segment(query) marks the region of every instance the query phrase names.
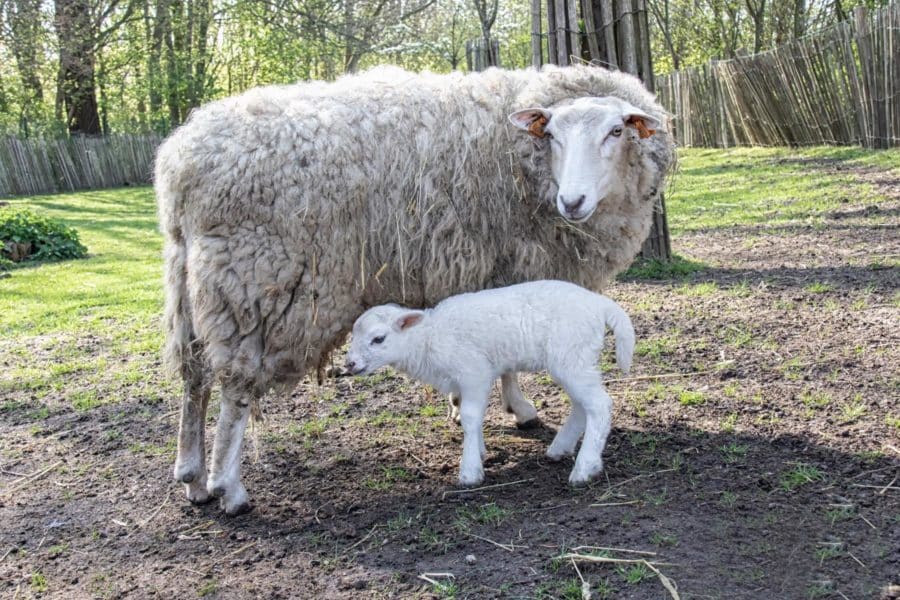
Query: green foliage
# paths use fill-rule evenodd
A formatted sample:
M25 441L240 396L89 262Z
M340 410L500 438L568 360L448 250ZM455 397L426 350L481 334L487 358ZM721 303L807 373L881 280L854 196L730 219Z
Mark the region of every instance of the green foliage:
M693 273L700 271L707 267L704 264L679 255L674 253L671 261L662 261L655 259L637 259L632 265L621 277L625 279L648 279L659 280L684 278Z
M32 248L25 260L34 261L50 261L84 257L88 250L80 242L78 232L73 228L27 209L7 209L0 209L0 244L27 244ZM0 250L0 257L5 252L7 260L0 264L0 269L9 266L9 253L4 250Z

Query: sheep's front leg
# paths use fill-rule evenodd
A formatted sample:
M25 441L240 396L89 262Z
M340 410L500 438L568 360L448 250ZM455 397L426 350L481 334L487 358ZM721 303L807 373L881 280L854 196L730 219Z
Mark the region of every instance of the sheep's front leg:
M538 418L537 411L532 402L525 398L518 383L516 372L506 372L501 377L501 399L503 408L507 411L514 414L518 429L529 429L538 426L540 422Z
M219 499L227 515L239 515L251 509L247 493L240 479L240 463L243 437L250 413L250 403L254 398L245 386L231 382L224 382L222 388L222 396L220 412L213 449L211 471L207 485L208 493Z
M207 474L205 446L205 421L210 395L210 389L201 375L185 380L178 438L177 456L174 469L175 480L184 484L187 498L193 503L198 504L208 502L210 497L207 491Z
M459 479L459 485L466 487L477 486L483 482L484 476L482 461L486 453L483 436L483 423L491 386L491 382L466 386L461 389L460 418L464 434L462 455Z
M580 405L585 415L585 429L584 438L569 479L570 484L577 485L587 483L603 470L602 453L611 429L612 400L606 391L598 373L593 373L566 384L566 389L573 401L573 413L575 405Z

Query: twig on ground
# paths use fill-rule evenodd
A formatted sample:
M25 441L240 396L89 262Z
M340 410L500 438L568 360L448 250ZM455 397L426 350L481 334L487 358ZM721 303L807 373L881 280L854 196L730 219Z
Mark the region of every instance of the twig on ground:
M144 520L138 524L138 527L141 528L145 527L152 519L156 517L159 512L164 508L169 501L171 495L171 491L170 489L163 502Z
M638 554L650 556L657 556L657 553L648 551L633 550L613 547L605 547L584 545L582 546L577 546L570 549L575 552L579 552L583 550L597 550Z
M480 536L469 532L463 532L469 536L487 542L505 550L509 552L513 552L517 548L528 548L528 546L519 546L512 544L503 544L494 541L485 537Z
M195 570L180 564L175 565L181 569L186 571L200 576L204 578L208 577L209 574Z
M345 550L341 553L341 557L346 555L355 548L371 537L375 531L382 526L379 524L375 524L369 531L365 536L350 546Z
M636 564L646 562L646 559L629 559L609 557L598 556L573 553L569 553L554 557L559 560L565 560L573 558L577 560L582 560L587 562L604 563ZM674 563L654 562L653 565L662 566L674 566Z
M878 492L881 496L887 489L900 491L900 487L893 486L889 484L885 486L876 485L858 484L851 484L852 488L853 487L867 488L881 490Z
M534 478L530 478L516 481L472 488L453 490L448 490L443 493L442 500L444 500L447 495L469 493L488 489L492 489L534 481Z
M29 475L27 474L21 473L4 469L0 469L0 473L4 474L11 475L22 478L22 477L26 477Z
M634 500L630 501L621 502L603 503L593 503L588 506L595 507L608 507L615 506L628 505L635 504L641 502L638 500Z
M680 597L677 591L677 587L674 582L664 575L649 562L647 561L642 561L646 566L656 573L661 583L669 592L674 600L680 600Z
M584 578L581 573L574 559L571 559L572 565L581 581L581 596L582 600L591 600L590 587L588 583Z
M418 578L428 582L435 586L444 585L435 579L433 578L442 578L455 579L454 573L423 573L418 576Z
M688 377L707 374L716 372L716 369L708 369L710 370L697 371L686 373L670 373L640 376L620 378L616 378L605 380L603 382L607 384L614 383L624 383L649 380Z
M0 562L3 562L7 556L13 552L17 548L10 548L4 553L2 557L0 557Z
M258 543L258 540L255 540L246 544L218 559L213 562L210 566L215 566L224 562L234 556L254 546Z
M414 454L406 447L402 445L398 447L403 450L411 457L415 460L421 465L426 468L428 467L428 464Z
M890 483L885 486L878 492L876 492L880 495L884 495L885 491L890 488L891 488L893 484L897 481L898 477L899 476L895 476L891 481Z
M862 515L858 515L862 520L866 522L869 526L876 530L877 530L877 527L873 524L866 518Z
M15 481L8 487L0 492L0 495L10 493L19 489L30 483L34 482L47 474L65 462L60 460L34 473Z
M638 475L620 482L613 484L609 486L608 490L621 486L641 478L651 477L660 474L677 470L676 468L669 468L650 473Z
M848 550L847 553L850 557L866 570L869 570L867 566L860 560Z

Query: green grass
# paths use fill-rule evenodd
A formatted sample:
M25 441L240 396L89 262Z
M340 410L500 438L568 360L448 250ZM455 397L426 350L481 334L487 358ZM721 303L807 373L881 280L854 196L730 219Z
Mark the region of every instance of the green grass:
M673 233L700 229L732 227L736 225L773 224L793 222L816 224L822 222L825 214L843 206L842 201L849 195L847 185L853 183L852 202L864 203L878 199L874 188L857 182L851 173L837 173L818 168L815 163L802 162L795 160L838 160L853 164L887 170L896 169L900 161L900 150L896 149L877 153L853 147L814 147L800 150L785 148L687 149L679 151L679 167L667 190L666 200L670 227Z

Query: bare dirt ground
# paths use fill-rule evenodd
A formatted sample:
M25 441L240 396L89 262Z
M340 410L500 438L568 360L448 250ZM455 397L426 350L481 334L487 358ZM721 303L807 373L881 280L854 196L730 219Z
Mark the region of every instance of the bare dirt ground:
M608 292L632 313L640 343L634 372L625 378L605 363L616 408L603 479L576 490L566 485L571 463L551 463L542 456L568 409L559 389L544 375L524 378L526 393L539 404L543 427L519 431L494 401L487 422L486 489L461 493L455 486L462 432L447 420L444 401L395 373L300 386L287 398L270 399L245 452L244 472L256 509L247 515L227 519L215 505L191 506L170 476L177 419L174 404L136 395L91 411L55 413L39 426L15 410L1 412L0 596L71 598L383 598L582 598L582 579L594 598L670 598L660 578L644 562L596 563L555 558L570 550L606 559L646 560L670 580L684 598L879 598L888 584L900 584L900 200L897 183L863 171L858 175L887 194L877 206L856 204L849 188L846 208L831 214L824 226L765 226L697 231L675 237L675 250L707 266L684 279L623 279ZM147 377L157 377L150 357Z

